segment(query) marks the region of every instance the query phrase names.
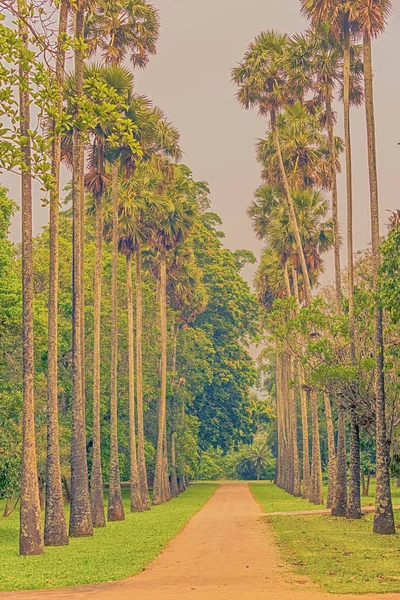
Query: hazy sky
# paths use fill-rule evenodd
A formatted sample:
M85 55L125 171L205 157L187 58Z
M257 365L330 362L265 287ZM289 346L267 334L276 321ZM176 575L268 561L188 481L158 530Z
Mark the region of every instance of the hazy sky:
M227 246L232 249L247 248L259 255L260 245L255 239L245 211L259 182L259 167L255 160L254 145L256 139L264 134L266 122L253 111L244 111L234 98L235 90L230 81L230 70L241 59L249 42L262 30L273 28L290 33L303 30L307 25L299 14L299 2L295 0L167 0L152 0L160 11L162 27L157 56L153 57L146 71L137 73L136 84L138 92L146 94L164 110L181 132L184 160L193 170L195 178L208 181L212 192L212 209L220 214L223 220ZM400 140L400 0L394 0L395 10L386 32L374 45L375 92L382 232L388 215L386 210L399 208ZM369 199L364 109L352 111L352 123L354 166L355 247L360 250L369 243ZM35 233L47 220L47 210L39 207L38 202L35 207ZM344 228L345 222L344 180L340 179L340 217ZM3 176L3 181L11 187L13 194L18 193L15 183ZM18 238L19 223L17 219L13 228L13 238ZM339 113L337 134L342 135L342 120ZM326 278L331 276L332 264L328 258Z

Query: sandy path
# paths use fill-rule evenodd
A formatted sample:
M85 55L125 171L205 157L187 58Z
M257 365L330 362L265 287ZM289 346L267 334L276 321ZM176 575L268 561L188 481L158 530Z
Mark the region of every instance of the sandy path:
M279 565L276 551L265 523L260 518L260 509L250 492L246 483L223 483L202 510L192 518L183 531L169 544L167 548L147 569L137 576L120 582L93 586L36 592L21 592L0 594L0 600L47 600L51 599L70 600L204 600L318 600L340 597L322 595L317 588L304 584L304 578L291 575ZM381 595L365 596L343 596L347 600L373 599L382 600ZM400 600L399 595L386 595L384 600Z

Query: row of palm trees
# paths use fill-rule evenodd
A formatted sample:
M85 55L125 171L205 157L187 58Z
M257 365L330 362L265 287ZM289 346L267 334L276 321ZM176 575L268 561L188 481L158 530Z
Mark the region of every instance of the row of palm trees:
M45 545L66 545L70 537L93 536L93 528L105 526L100 427L100 361L103 246L105 238L112 247L111 318L110 448L110 474L107 517L110 522L124 519L119 468L118 437L118 383L117 274L119 253L125 255L127 284L131 511L150 510L144 446L142 364L143 308L141 282L142 248L150 247L157 276L160 313L161 347L157 458L152 502L159 505L185 489L186 481L177 479L176 458L172 452L172 490L169 481L166 416L167 350L167 262L191 233L198 215L195 184L188 169L176 163L180 158L179 134L162 112L145 97L134 93L133 74L120 63L129 58L133 66L144 67L155 50L159 29L158 13L147 0L79 1L72 6L67 0L61 0L58 9L58 37L54 55L54 71L49 71L55 90L46 125L52 145L51 165L53 180L50 197L50 244L48 330L48 362L46 495L44 537L42 531L35 450L34 403L32 249L32 174L30 168L30 141L26 133L30 127L29 71L24 62L20 63L20 106L25 165L22 171L24 351L23 445L21 491L20 553L24 555L42 554ZM58 315L60 167L62 161L72 170L72 410L70 516L68 529L64 513L58 430ZM86 218L93 218L95 225L93 401L93 453L90 487L86 450L85 327L84 248ZM30 13L24 0L18 0L19 35L27 48ZM72 21L74 70L72 75L66 76L66 35ZM134 318L132 262L136 266L136 324ZM87 64L86 59L100 54L103 62Z
M257 144L257 156L266 185L259 189L249 211L257 236L266 242L257 279L260 299L269 308L275 297L295 297L292 313L302 304L311 306L312 288L317 284L322 265L321 253L334 248L336 315L347 309L351 362L355 363L353 204L351 135L351 106L365 105L367 129L374 287L378 285L379 263L379 216L372 69L372 40L384 30L393 4L387 0L301 0L301 11L310 20L311 26L305 33L290 37L275 31L262 32L250 45L242 61L233 71L233 80L238 85L237 99L246 108L256 107L261 115L269 118L266 138ZM297 444L297 398L290 382L296 379L299 388L303 433L303 494L316 504L322 502L322 477L318 429L317 391L306 385L307 375L300 361L296 361L283 340L276 357L278 408L278 430L280 454L277 474L278 482L293 494L300 495L299 462ZM338 442L335 450L330 400L326 394L324 401L328 432L330 488L328 502L335 516L361 517L359 424L355 405L336 396L338 412ZM394 524L390 492L389 453L386 435L382 313L376 302L375 315L375 358L376 468L377 487L374 531L378 533L394 533ZM347 212L347 263L348 281L346 302L343 295L340 256L339 208L337 174L340 170L340 153L344 150L345 157ZM343 101L344 119L344 140L335 137L335 114L333 108L334 96ZM312 406L312 461L310 466L308 452L307 395ZM347 488L346 433L346 413L350 418L350 484ZM324 190L331 192L332 218L326 222L327 206L322 196Z

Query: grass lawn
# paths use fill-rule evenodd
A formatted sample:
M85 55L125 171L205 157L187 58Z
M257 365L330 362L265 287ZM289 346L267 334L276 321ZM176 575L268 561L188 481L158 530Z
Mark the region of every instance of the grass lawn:
M105 529L96 529L93 538L70 539L69 546L60 548L45 548L45 555L33 557L18 557L18 532L19 520L17 511L7 518L0 518L0 591L31 589L54 588L118 580L137 574L157 556L166 546L169 540L176 536L191 516L198 512L216 489L216 485L210 484L191 485L186 492L164 505L153 507L151 511L138 514L129 512L129 491L123 491L126 515L125 522L109 523ZM0 511L4 508L0 502Z
M250 488L257 501L265 512L283 512L325 509L325 505L316 505L310 504L308 500L300 498L295 498L271 483L265 482L251 482ZM363 506L374 504L375 486L375 481L371 480L369 497L365 497L361 498ZM393 504L400 506L400 488L397 488L393 480L392 491ZM327 494L327 487L324 487L324 497L326 500Z
M312 516L280 516L268 517L268 521L272 526L276 534L277 544L284 558L291 563L298 574L306 575L330 593L375 593L400 592L400 536L379 536L372 533L373 515L368 515L358 522L318 515ZM273 512L279 510L302 510L308 508L308 503L303 500L293 499L271 484L251 484L252 491L266 512ZM394 487L394 504L400 504L399 490ZM396 523L400 523L400 511L395 512ZM373 499L363 499L364 503L372 503Z

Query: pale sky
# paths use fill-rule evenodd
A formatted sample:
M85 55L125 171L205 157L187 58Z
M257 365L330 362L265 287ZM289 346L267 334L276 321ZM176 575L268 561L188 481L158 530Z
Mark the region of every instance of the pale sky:
M184 161L193 170L195 178L208 181L211 187L212 209L222 217L227 246L232 249L245 248L259 254L260 244L256 241L245 211L259 182L259 165L255 161L254 146L256 139L264 135L266 122L257 116L256 111L244 111L235 100L235 89L230 80L230 71L241 59L249 42L262 30L273 28L290 34L304 29L307 24L300 16L298 0L165 0L152 0L159 9L162 26L157 56L153 57L146 71L136 73L136 89L146 94L165 111L168 117L181 132ZM375 95L382 233L388 217L387 210L399 209L400 136L400 0L394 0L395 11L384 35L374 43ZM354 178L355 250L366 247L370 238L368 175L367 169L364 108L352 111ZM35 205L35 234L47 221L47 209L41 208L38 199ZM340 177L340 218L344 228L345 222L344 179ZM2 176L2 183L9 186L17 201L18 190L16 182L9 176ZM13 227L13 239L19 239L19 218ZM328 258L326 280L332 276L332 260ZM343 135L340 113L336 135ZM245 275L251 279L253 269L249 269Z

